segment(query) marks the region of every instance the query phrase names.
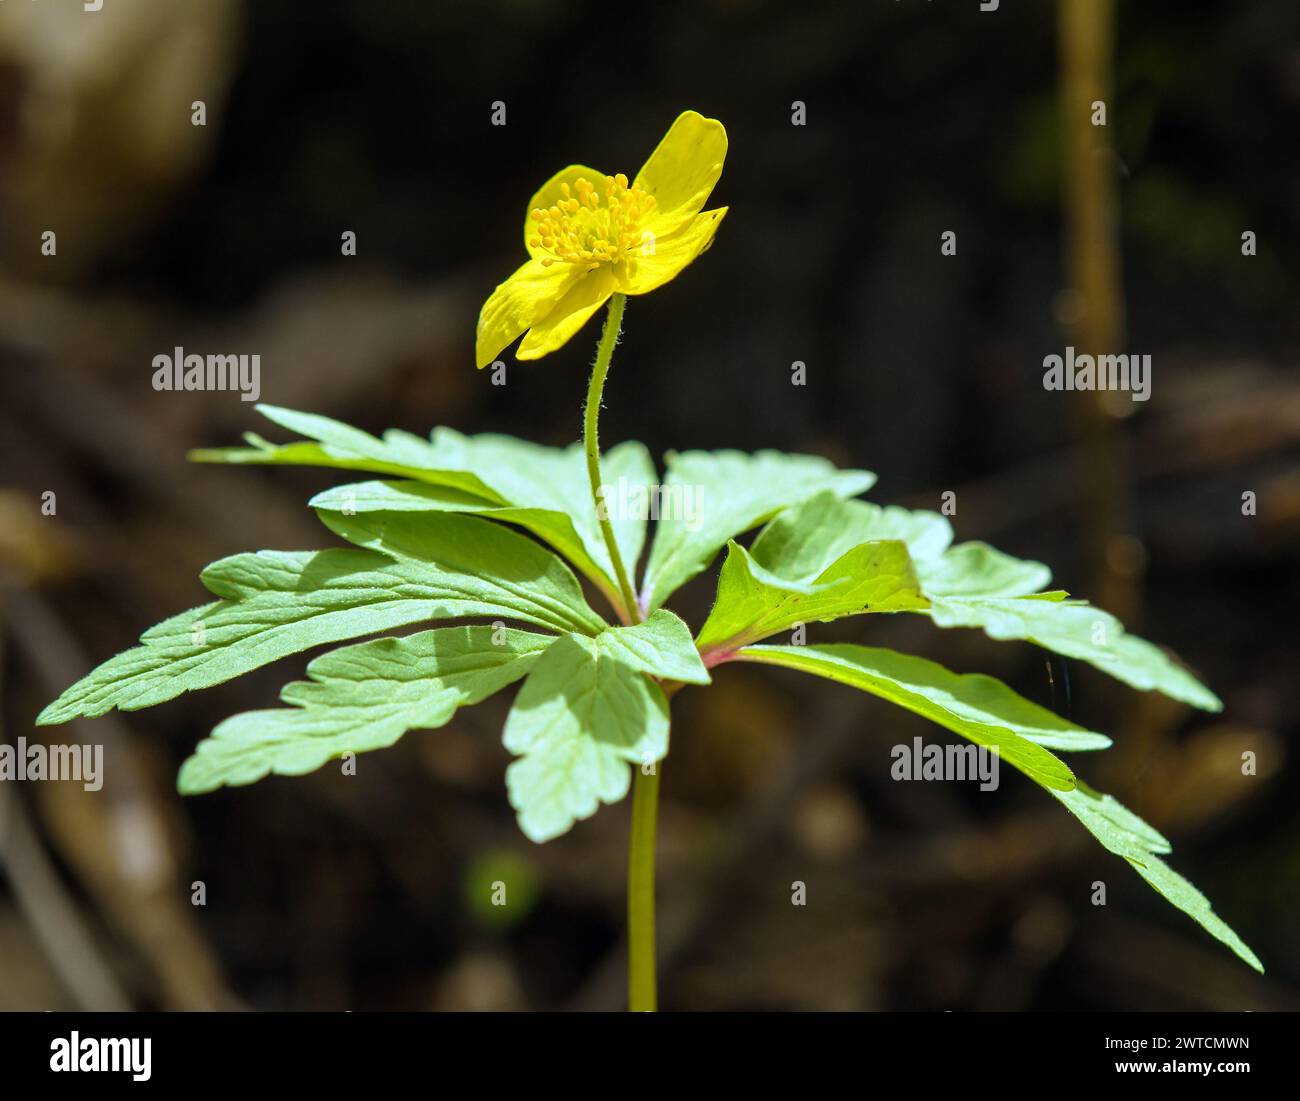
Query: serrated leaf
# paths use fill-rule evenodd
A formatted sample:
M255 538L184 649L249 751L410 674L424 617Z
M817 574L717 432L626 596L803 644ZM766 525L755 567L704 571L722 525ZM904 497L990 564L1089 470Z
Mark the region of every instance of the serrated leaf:
M507 506L546 511L569 519L590 558L612 585L615 578L592 499L583 446L578 442L566 448L547 447L505 435L489 434L467 436L441 427L434 432L434 445L442 461L479 474ZM650 507L650 489L656 477L653 463L644 445L630 440L613 448L601 457L601 473L607 513L619 550L630 575L634 575L642 553Z
M1072 748L1104 748L1110 742L1101 735L1087 731L1020 696L997 679L981 675L960 675L926 659L885 649L846 644L817 646L749 646L739 652L738 658L799 669L870 692L935 722L986 748L996 749L1001 758L1047 788L1069 790L1076 783L1070 768L1044 748L1044 742L1059 745L1074 741Z
M693 640L689 628L678 616L666 609L659 609L644 622L632 626L608 629L597 638L597 644L613 657L642 672L664 680L700 685L710 683L710 677Z
M558 632L598 633L607 625L586 606L575 578L560 560L540 545L503 527L472 517L447 515L414 531L393 531L391 541L355 526L354 533L372 535L376 545L392 544L393 557L370 550L337 549L318 552L263 552L233 556L210 565L201 576L205 586L222 600L182 613L146 631L137 647L113 657L63 693L38 716L38 724L60 723L77 716L93 717L114 708L133 710L161 703L187 691L209 687L286 656L327 643L374 634L419 621L464 617L492 617L520 620Z
M388 430L381 439L332 418L261 404L255 408L274 422L315 442L297 441L277 446L252 433L245 435L251 447L195 449L188 454L191 461L215 463L301 465L358 470L415 479L454 488L495 503L502 503L495 493L471 470L459 469L426 440L401 430Z
M1060 593L1014 598L982 597L934 597L928 614L939 627L978 627L997 640L1026 640L1060 654L1083 661L1139 690L1154 690L1204 710L1219 711L1223 706L1217 697L1155 645L1125 631L1117 618L1082 601L1064 600Z
M285 444L275 444L256 433L245 432L244 437L247 447L220 447L191 449L186 456L189 461L209 464L306 466L371 472L414 479L426 479L432 472L424 467L389 461L372 460L335 448L330 448L315 442L297 441Z
M555 511L495 505L441 486L412 481L372 481L334 487L314 496L308 504L319 510L346 514L386 512L411 513L459 512L523 527L549 544L595 584L616 607L619 603L617 586L590 557L569 516Z
M630 787L629 766L660 760L668 752L669 704L659 686L626 660L626 650L616 636L636 628L612 628L596 639L572 635L560 639L540 658L520 690L507 722L503 738L506 748L521 758L508 767L506 777L509 796L524 834L537 843L550 840L596 812L600 804L620 801Z
M807 580L812 572L864 539L888 537L887 532L907 541L925 601L900 609L923 612L941 627L979 627L995 639L1023 639L1096 666L1135 688L1159 691L1205 710L1221 710L1219 699L1154 645L1126 632L1117 618L1058 592L1039 592L1051 579L1050 570L1042 563L1018 559L977 541L948 547L952 532L946 520L937 514L835 499L834 494L820 494L778 515L757 537L750 551L754 560L773 574L790 579ZM716 649L720 634L707 623L699 638L701 648Z
M703 651L730 651L799 624L814 621L829 621L850 615L914 609L925 606L905 543L898 540L864 543L843 554L810 581L794 581L778 577L758 565L745 549L732 541L720 575L717 598L696 642Z
M1108 795L1101 794L1080 783L1072 792L1050 792L1069 809L1107 850L1126 859L1150 886L1174 906L1188 915L1251 967L1262 973L1264 969L1260 960L1232 928L1215 913L1208 899L1186 879L1167 865L1158 855L1170 852L1169 843L1155 830Z
M934 560L918 563L917 568L925 595L933 597L1016 597L1039 593L1051 580L1051 570L1042 563L1015 558L981 542L967 542L951 548Z
M181 767L177 786L182 794L199 794L226 785L250 784L270 774L303 775L346 753L358 753L390 746L409 730L438 728L448 722L458 708L475 704L526 675L555 637L488 625L438 628L401 638L384 638L338 649L314 659L306 668L310 680L286 685L280 698L292 707L240 713L220 723Z
M1050 582L1050 570L1041 563L1017 559L979 541L951 546L953 531L947 518L936 512L839 499L832 494L820 494L776 516L758 535L750 549L755 560L774 574L793 579L807 579L848 550L868 541L899 539L906 543L926 595L955 595L1018 596L1037 592Z
M210 449L191 453L197 461L315 465L358 469L405 476L406 482L372 482L334 488L313 498L313 507L332 510L453 511L478 514L525 527L550 543L605 592L616 605L620 603L613 569L593 504L582 446L547 447L501 435L466 436L447 428L435 429L431 442L398 430L387 431L382 440L330 418L269 406L258 407L268 418L317 442L275 446L255 438L251 449ZM628 572L634 572L644 545L654 467L643 444L628 441L601 457L609 520Z
M599 588L617 606L621 603L616 580L591 499L582 449L527 448L515 458L537 480L530 488L526 480L516 475L502 490L503 500L541 502L549 507L522 507L516 504L496 504L446 487L418 481L372 481L334 487L315 496L310 503L315 508L348 514L374 512L462 512L521 526L551 545ZM637 443L615 448L602 459L602 474L610 488L609 516L627 568L633 569L643 546L648 511L618 506L619 486L647 485L654 477L647 452ZM484 451L484 436L471 441L479 452ZM515 450L499 445L500 453Z
M780 513L760 531L749 550L754 561L772 574L790 580L812 580L837 559L864 543L898 539L905 543L919 575L922 564L939 558L952 542L952 529L948 520L939 513L909 510L894 506L882 507L868 502L842 499L825 491Z
M882 509L865 502L841 501L824 494L776 517L753 543L752 556L773 573L798 579L833 555L866 538L888 538L887 531L908 542L922 592L930 601L930 608L917 608L941 627L976 627L998 640L1028 640L1063 655L1085 661L1135 688L1157 691L1206 710L1221 710L1219 699L1154 645L1125 631L1118 619L1082 601L1068 600L1066 592L1040 592L1051 580L1051 570L1043 563L1015 558L979 541L947 546L952 532L940 515L895 508Z
M1233 930L1215 914L1205 896L1158 858L1171 850L1165 837L1111 797L1097 793L1082 783L1045 746L1054 744L1063 748L1062 737L1101 738L1082 730L1018 695L1000 682L984 676L959 676L931 662L908 655L850 645L816 647L751 646L740 652L739 658L800 669L872 692L925 716L981 744L995 745L1002 756L1060 800L1109 851L1125 858L1153 888L1257 970L1264 970L1258 958ZM1058 782L1068 773L1070 783Z
M646 609L655 610L678 588L707 567L728 540L755 527L789 507L826 490L839 497L853 497L874 485L875 476L867 471L839 470L823 458L766 451L750 454L734 451L705 452L695 451L667 455L667 472L657 529L647 565L641 600Z
M321 518L328 528L348 541L425 570L443 586L515 610L506 614L561 631L597 634L609 625L586 604L576 578L558 557L534 541L501 526L473 516L445 513L412 516L392 513L360 513L354 516L322 511Z

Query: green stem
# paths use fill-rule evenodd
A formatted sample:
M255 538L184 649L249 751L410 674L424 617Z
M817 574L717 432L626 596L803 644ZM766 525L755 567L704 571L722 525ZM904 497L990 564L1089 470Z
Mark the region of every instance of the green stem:
M649 774L637 767L634 787L628 873L629 1010L633 1012L654 1012L657 1007L657 991L655 945L655 842L661 760L654 765L655 771Z
M639 606L616 541L608 514L608 504L602 501L598 430L598 420L602 395L614 348L618 340L626 297L620 293L614 293L609 300L608 309L589 383L584 419L584 441L587 467L593 500L602 533L615 574L624 607L621 611L626 622L636 623L640 621Z
M657 1004L655 943L655 856L659 779L657 762L653 774L636 769L628 866L629 1010L634 1011L655 1011ZM603 391L613 352L619 336L626 297L617 292L611 296L589 384L584 417L584 445L592 498L623 603L619 613L625 624L641 622L640 608L617 544L601 489L598 419Z

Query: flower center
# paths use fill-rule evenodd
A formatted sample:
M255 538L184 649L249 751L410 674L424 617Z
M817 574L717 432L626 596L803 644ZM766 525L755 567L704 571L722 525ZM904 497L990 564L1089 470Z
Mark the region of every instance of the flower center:
M615 264L623 261L640 249L647 235L642 229L642 224L654 207L655 199L643 190L629 185L627 177L621 173L593 183L584 178L577 179L571 187L567 182L560 185L562 198L549 208L531 210L530 245L547 253L540 261L545 267L558 261L582 266L588 272L604 264Z

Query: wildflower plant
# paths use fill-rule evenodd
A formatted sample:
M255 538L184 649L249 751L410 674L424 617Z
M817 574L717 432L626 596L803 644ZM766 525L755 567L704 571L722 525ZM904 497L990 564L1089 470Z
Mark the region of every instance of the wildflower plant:
M193 452L196 462L328 466L367 477L317 494L309 503L326 527L350 546L313 551L245 553L214 562L200 578L215 599L146 630L137 646L105 662L42 711L40 725L152 706L308 649L375 635L317 656L281 693L283 707L239 714L220 723L181 767L177 786L184 795L314 770L333 759L390 746L409 731L441 728L458 711L520 682L502 737L515 759L506 772L506 790L523 832L536 843L554 839L634 788L628 880L630 1008L655 1009L654 843L660 773L669 750L670 700L683 686L708 686L718 667L734 662L785 666L879 696L999 755L1061 803L1108 850L1126 861L1157 891L1257 970L1260 961L1193 886L1163 861L1169 841L1113 798L1088 787L1060 755L1106 749L1111 739L1066 720L988 676L958 674L920 656L855 644L787 644L774 640L801 624L886 614L922 615L939 628L976 628L998 641L1025 641L1095 667L1140 691L1154 691L1208 712L1222 709L1218 698L1158 647L1127 632L1115 618L1050 586L1050 570L976 542L956 543L946 516L860 501L876 477L807 455L696 451L667 454L662 493L691 490L698 508L661 511L650 540L645 509L611 507L609 486L655 493L659 475L644 445L627 441L600 455L597 431L603 391L628 297L669 282L709 247L728 208L703 209L722 171L728 140L722 124L691 111L682 114L633 180L577 165L559 171L534 194L523 227L528 260L488 297L478 321L476 360L481 369L522 335L516 358L537 359L561 348L604 305L607 309L586 399L583 442L560 450L501 435L466 436L444 426L425 438L395 429L378 438L330 418L263 405L259 412L300 439L278 445L250 433L246 447ZM695 631L665 603L722 554L716 600ZM437 621L466 621L393 636L393 630ZM580 579L609 606L607 615L592 608ZM737 537L759 530L747 547Z

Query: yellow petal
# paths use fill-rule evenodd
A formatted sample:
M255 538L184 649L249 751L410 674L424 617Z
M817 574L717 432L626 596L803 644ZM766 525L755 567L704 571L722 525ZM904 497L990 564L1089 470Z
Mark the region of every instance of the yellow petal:
M634 185L655 197L657 218L662 220L665 234L681 226L702 209L720 176L728 147L727 134L721 122L707 118L694 111L686 111L680 115L637 175Z
M627 294L644 294L657 288L673 278L709 247L722 220L729 208L722 207L700 213L683 227L664 237L653 237L643 245L637 258L627 264L618 289ZM659 223L652 223L652 231Z
M539 260L528 261L494 290L481 309L476 335L476 364L481 368L492 362L498 354L536 321L546 316L563 297L579 274L572 265L560 263L545 267Z
M577 281L548 315L529 330L515 356L518 360L538 359L556 350L576 334L587 321L605 302L617 288L610 267L600 267Z
M536 236L531 216L533 209L546 209L556 204L560 199L565 198L561 185L568 184L572 195L574 185L579 178L585 178L595 185L604 179L605 174L595 169L580 165L571 165L556 173L533 195L525 212L524 237L525 246L530 256L537 257L544 255L543 250L530 244L530 240Z

